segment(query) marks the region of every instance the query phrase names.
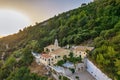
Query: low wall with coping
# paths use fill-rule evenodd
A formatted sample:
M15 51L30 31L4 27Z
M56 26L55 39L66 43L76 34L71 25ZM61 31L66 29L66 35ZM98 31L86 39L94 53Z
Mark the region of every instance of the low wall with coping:
M113 80L111 79L106 75L98 68L93 64L90 60L86 59L86 63L87 71L97 80Z

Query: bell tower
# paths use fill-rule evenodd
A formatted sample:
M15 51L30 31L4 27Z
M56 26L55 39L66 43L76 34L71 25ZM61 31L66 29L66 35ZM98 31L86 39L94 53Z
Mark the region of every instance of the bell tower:
M58 41L56 38L54 44L57 48L59 46Z

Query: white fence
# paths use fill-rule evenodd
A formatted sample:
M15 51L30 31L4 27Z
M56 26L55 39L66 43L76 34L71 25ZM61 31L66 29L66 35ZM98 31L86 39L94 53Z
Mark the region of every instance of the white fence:
M101 70L96 67L92 62L87 59L86 61L87 71L95 78L97 79L95 80L113 80L108 77L107 78L107 74L106 76L102 71L101 73Z

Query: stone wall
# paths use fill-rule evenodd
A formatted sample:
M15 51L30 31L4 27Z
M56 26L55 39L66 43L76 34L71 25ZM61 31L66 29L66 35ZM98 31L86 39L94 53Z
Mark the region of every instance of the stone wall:
M113 80L111 79L106 75L98 68L89 60L87 59L85 60L86 62L86 67L88 72L95 78L97 79L95 80Z

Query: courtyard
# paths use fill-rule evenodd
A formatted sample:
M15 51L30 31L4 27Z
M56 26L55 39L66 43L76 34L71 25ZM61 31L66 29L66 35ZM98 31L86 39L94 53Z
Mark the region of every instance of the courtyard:
M69 75L68 76L73 80L96 80L90 73L89 75L89 71L88 73L85 69L85 71L77 72L73 74ZM78 79L76 79L76 76L80 78Z

